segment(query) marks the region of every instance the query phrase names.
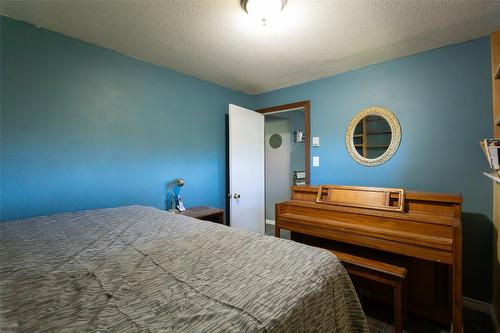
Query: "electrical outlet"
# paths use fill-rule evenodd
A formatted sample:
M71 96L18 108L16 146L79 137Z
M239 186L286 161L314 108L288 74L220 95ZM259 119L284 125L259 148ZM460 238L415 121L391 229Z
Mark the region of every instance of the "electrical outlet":
M320 164L319 157L319 156L313 156L313 167L319 167L319 162Z

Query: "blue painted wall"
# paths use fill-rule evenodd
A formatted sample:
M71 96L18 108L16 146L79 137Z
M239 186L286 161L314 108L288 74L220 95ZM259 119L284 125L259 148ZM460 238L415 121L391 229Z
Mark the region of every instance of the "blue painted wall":
M391 187L401 187L415 190L462 193L464 200L463 206L465 295L484 300L490 300L491 272L491 240L492 184L482 173L488 168L478 143L480 139L492 136L492 118L489 37L438 49L322 79L256 96L256 107L265 107L303 100L311 100L311 135L320 137L321 147L311 149L311 155L320 155L320 166L311 170L311 184L322 184L326 183ZM371 168L362 166L353 161L347 153L344 142L345 131L348 123L357 112L368 106L386 106L399 118L402 130L402 141L399 149L393 158L383 165Z
M1 16L1 219L6 220L59 212L133 204L141 204L164 207L165 183L177 177L184 177L186 184L181 193L187 205L207 204L221 207L225 206L225 117L229 103L250 107L251 97L220 86L130 58L126 56L14 20Z

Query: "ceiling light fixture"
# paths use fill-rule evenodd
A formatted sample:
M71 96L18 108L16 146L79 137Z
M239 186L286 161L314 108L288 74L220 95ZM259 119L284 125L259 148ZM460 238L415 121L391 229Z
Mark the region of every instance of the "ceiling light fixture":
M248 14L253 16L259 19L264 26L271 19L275 16L279 14L287 4L287 0L241 0L241 5Z

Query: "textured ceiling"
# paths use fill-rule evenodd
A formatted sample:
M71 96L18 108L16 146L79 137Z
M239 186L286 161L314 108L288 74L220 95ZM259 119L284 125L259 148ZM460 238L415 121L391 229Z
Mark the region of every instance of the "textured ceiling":
M278 18L264 27L243 11L237 0L93 1L2 1L0 3L0 13L94 44L112 49L124 54L247 93L254 94L333 75L367 65L483 36L500 28L500 1L434 1L424 0L376 1L288 0L288 4Z

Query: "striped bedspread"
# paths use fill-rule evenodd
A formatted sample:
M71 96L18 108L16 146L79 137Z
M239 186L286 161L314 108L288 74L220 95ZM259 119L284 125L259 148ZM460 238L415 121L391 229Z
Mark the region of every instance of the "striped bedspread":
M290 241L237 230L224 226L183 216L144 206L123 207L54 215L0 223L0 327L2 332L271 332L368 332L366 320L347 274L337 259L328 252Z

